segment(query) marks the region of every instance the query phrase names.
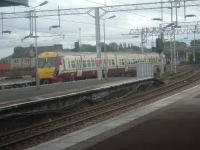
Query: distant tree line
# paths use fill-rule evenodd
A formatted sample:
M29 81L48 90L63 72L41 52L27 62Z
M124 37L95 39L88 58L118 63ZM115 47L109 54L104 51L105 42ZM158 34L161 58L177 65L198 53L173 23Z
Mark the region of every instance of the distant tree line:
M10 62L11 56L10 56L0 59L0 64L10 64Z
M176 41L176 50L178 53L179 57L185 57L187 52L189 55L189 61L192 62L193 57L192 53L195 48L196 60L198 62L200 62L200 39L196 40L192 40L188 46L185 42L180 42ZM168 41L166 42L164 42L164 54L168 55L166 56L169 57L170 57L171 52L170 51L170 42Z
M189 57L190 62L194 61L193 60L193 58L192 51L195 50L195 58L197 63L200 63L200 39L196 39L198 40L192 40L190 43L190 49L189 49L191 53Z
M120 51L120 52L124 51L135 52L140 52L141 50L141 48L132 44L128 43L121 43L119 44L115 42L111 42L113 43L105 44L105 47L103 42L102 44L101 42L101 48L102 52L115 52ZM70 51L75 51L90 52L96 52L96 45L86 44L82 44L80 47L79 44L78 45L76 41L75 43L75 48L73 49L65 49L63 50ZM146 49L144 50L152 50L150 49L144 48Z

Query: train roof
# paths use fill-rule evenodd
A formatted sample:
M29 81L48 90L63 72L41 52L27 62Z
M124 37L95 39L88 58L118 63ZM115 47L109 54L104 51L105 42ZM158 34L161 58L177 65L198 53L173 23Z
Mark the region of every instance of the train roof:
M45 56L52 57L60 56L63 57L77 56L88 57L96 57L97 55L97 53L95 52L73 52L69 51L63 52L64 51L54 52L50 52L46 51L48 52L44 52L39 55L39 57L47 57ZM144 53L144 55L140 54L142 53L130 52L105 52L107 53L103 52L102 53L102 57L104 57L106 55L110 57L114 57L116 55L124 57L124 56L128 56L133 57L131 56L140 57L146 57L144 56L152 57L159 56L159 54L154 52Z
M96 52L73 52L69 51L71 52L59 52L58 51L59 55L63 56L68 55L82 56L89 55L96 55ZM106 54L111 55L116 55L114 54L119 55L123 55L136 54L140 54L142 53L132 52L102 52L102 55L106 53ZM159 55L159 54L154 52L150 52L148 53L144 53L144 55Z

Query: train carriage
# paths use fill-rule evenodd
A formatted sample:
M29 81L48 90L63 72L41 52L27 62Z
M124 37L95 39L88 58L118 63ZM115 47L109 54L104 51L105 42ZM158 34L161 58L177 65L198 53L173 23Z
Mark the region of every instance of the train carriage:
M39 55L38 62L38 74L41 81L41 82L45 83L54 82L61 82L70 80L90 78L95 78L97 75L96 65L100 65L96 63L99 63L96 58L96 53L90 52L44 52ZM102 70L103 75L111 76L122 75L132 75L136 73L136 67L137 63L142 62L151 62L156 64L160 61L159 56L159 54L155 53L147 53L143 54L131 53L121 53L117 52L119 53L103 53L102 58L101 64Z

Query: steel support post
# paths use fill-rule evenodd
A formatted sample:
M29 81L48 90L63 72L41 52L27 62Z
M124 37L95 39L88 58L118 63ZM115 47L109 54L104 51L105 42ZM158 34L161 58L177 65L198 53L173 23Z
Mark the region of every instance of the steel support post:
M29 35L32 36L33 36L33 17L34 19L33 15L33 11L30 11L29 14L29 25L30 31Z
M81 53L82 40L82 30L83 29L79 28L79 49Z
M141 33L141 53L144 54L144 49L145 37L145 33L143 32L145 32L144 28L142 28Z
M172 34L174 33L171 33L170 36L170 55L171 63L170 61L171 67L171 73L173 70L173 42L172 44L173 37L172 39L173 35ZM173 5L171 1L171 25L173 22ZM171 31L173 31L173 26L171 26Z
M142 28L141 33L141 52L144 56L144 49L145 37L145 33L143 32L145 32L144 28ZM144 77L144 65L145 64L141 65L141 69L142 69L141 73L142 75L140 76Z
M177 70L176 72L177 64L177 60L176 47L176 37L175 28L178 28L178 8L177 4L178 6L178 1L176 0L177 2L175 4L176 8L175 6L176 16L176 23L174 27L173 28L173 40L174 44L173 42L174 46L174 71L176 74Z
M164 62L163 57L163 53L162 51L159 55L160 59L160 77L164 72ZM160 37L162 41L163 43L164 41L164 35L163 31L164 33L162 26L162 25L161 23L159 29L160 27Z
M38 52L37 41L38 43L37 38L38 38L37 35L37 17L35 9L34 12L34 16L35 30L35 36L34 34L35 42L35 48L36 60L35 64L36 68L35 67L36 71L36 88L39 89L40 87L40 81L38 73Z
M175 9L176 13L176 27L178 27L178 12L177 3L174 5L176 5Z
M104 69L105 75L105 79L107 79L108 69L108 60L106 50L106 40L105 42L106 37L105 26L105 20L103 20L103 24L104 38L104 59L105 63L103 64L105 64Z
M1 35L2 33L2 38L3 36L3 32L4 28L3 30L4 25L3 18L3 13L1 13L1 24L2 30L1 28L2 32Z
M96 47L97 57L97 61L100 62L96 65L97 69L97 76L98 80L102 80L102 57L101 50L100 35L100 20L99 9L97 6L95 9L95 24L96 40Z
M195 54L197 53L195 52L196 50L195 49L196 48L196 42L195 41L196 40L196 35L195 35L196 34L196 31L194 31L194 42L193 42L193 63L195 63L196 62L196 55ZM195 29L196 30L196 29Z
M172 36L172 35L170 35L170 69L172 73L173 69L173 46L172 39L173 41Z
M161 0L161 15L162 23L164 19L163 14L163 0Z
M173 35L172 39L173 37L173 45L174 59L174 73L178 72L176 71L177 65L176 51L176 39L175 35L176 37L175 33L175 29L173 26L173 32L172 37Z

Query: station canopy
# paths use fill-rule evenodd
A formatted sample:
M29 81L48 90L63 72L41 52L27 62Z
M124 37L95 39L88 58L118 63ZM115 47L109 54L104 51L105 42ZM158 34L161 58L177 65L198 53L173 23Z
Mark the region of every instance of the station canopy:
M4 7L13 6L20 6L18 5L28 6L28 0L0 0L0 7Z

